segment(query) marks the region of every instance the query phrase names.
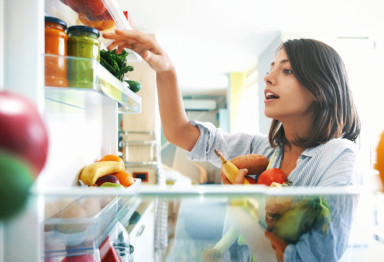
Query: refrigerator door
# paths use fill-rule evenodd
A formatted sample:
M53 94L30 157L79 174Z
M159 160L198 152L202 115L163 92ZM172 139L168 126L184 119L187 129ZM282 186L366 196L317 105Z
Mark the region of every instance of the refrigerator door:
M44 15L56 15L50 11L58 7L67 8L67 13L71 14L70 7L64 5L61 1L37 0L32 3L26 0L15 0L13 1L1 1L0 5L1 37L0 51L2 72L0 78L3 89L23 94L35 103L44 119L49 131L50 146L47 164L36 180L32 191L39 192L43 188L55 185L65 186L69 188L73 187L78 173L84 165L94 161L105 154L117 154L118 128L118 115L120 108L119 104L134 103L127 113L140 113L141 99L128 91L128 95L120 89L117 93L128 99L122 102L115 99L116 92L106 87L110 84L108 77L101 77L98 73L97 84L101 89L93 90L58 90L44 86ZM0 261L43 261L43 240L44 198L38 193L31 195L26 208L18 217L8 221L0 222ZM124 19L122 10L119 11L116 1L103 1L105 8L113 19L115 27L130 29L129 23ZM137 61L141 59L132 52L133 60ZM72 11L72 16L77 15L75 22L77 25L78 13ZM84 106L78 106L79 98ZM62 16L66 19L71 16ZM69 96L71 101L66 100ZM79 1L85 3L90 1Z

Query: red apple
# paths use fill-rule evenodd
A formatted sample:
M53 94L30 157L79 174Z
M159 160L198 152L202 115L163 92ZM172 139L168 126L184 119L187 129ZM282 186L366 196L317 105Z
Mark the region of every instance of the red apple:
M32 172L36 178L45 165L48 153L48 133L45 125L34 103L22 95L7 91L0 91L0 147L4 148L18 155L28 162L33 168Z
M108 182L118 184L120 184L118 178L111 174L109 175L102 176L97 179L96 184L97 186L101 186L103 183Z

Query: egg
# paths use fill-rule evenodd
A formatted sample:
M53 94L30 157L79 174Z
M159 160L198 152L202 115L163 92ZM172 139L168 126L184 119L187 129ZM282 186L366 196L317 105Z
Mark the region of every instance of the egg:
M44 208L45 214L45 219L57 216L58 212L59 214L59 209L57 207L55 203L46 202L45 205L45 210Z
M60 211L65 209L66 207L75 202L76 201L72 198L62 198L58 200L55 203L56 206L59 210Z
M87 198L86 198L81 202L81 206L82 206L86 213L88 218L94 217L101 209L101 205L100 200L99 198L89 197Z
M45 205L45 210L44 208L45 215L45 219L47 219L52 218L57 216L59 212L59 210L55 204L55 203L46 202ZM49 231L54 230L54 226L52 224L46 223L44 226L44 231L47 232Z
M59 232L70 234L82 232L86 230L87 226L87 224L82 221L82 219L87 217L87 214L83 207L78 204L72 204L66 208L60 213L60 217L62 220L58 227Z

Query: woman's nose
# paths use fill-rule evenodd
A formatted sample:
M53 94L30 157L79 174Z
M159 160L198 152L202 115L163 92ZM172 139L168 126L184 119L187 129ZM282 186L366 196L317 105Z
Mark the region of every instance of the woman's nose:
M272 84L273 82L271 72L267 72L264 78L265 83L268 84Z

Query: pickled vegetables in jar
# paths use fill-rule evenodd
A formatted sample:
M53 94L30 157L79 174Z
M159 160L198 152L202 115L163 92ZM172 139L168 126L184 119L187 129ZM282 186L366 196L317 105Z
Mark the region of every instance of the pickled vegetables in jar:
M92 88L94 81L94 71L95 61L100 61L100 46L101 44L99 39L100 33L97 29L87 26L78 25L69 27L67 31L68 35L68 56L78 57L78 59L69 58L68 63L68 79L70 87L87 88Z

